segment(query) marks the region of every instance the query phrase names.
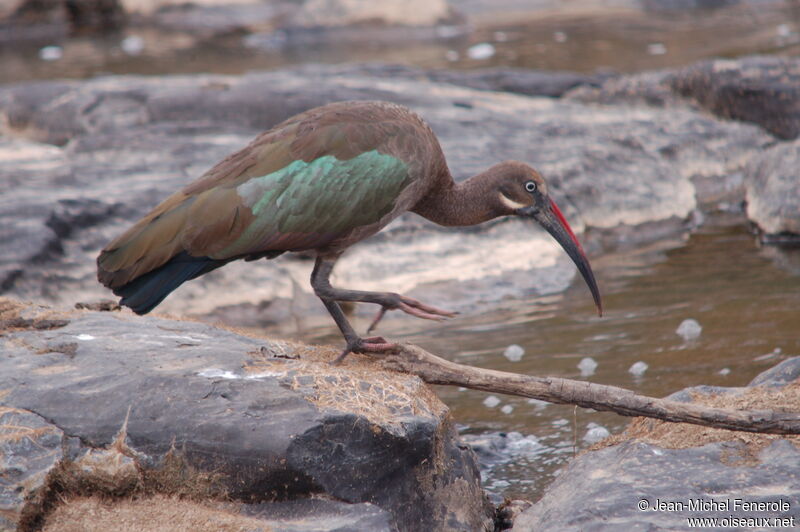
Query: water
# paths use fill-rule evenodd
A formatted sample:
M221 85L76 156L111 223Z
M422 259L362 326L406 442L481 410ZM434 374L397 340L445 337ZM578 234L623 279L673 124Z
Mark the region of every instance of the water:
M241 74L253 70L266 70L306 63L378 62L397 63L429 68L469 69L496 66L587 72L604 71L628 72L680 66L708 57L731 57L755 53L800 55L800 2L745 5L710 11L679 11L660 14L602 9L595 12L574 12L567 8L555 13L545 13L524 7L525 1L519 0L521 15L516 12L512 15L477 13L472 31L451 33L452 28L445 27L427 32L420 30L373 30L339 34L328 40L277 47L246 47L247 38L235 34L206 40L184 33L132 27L121 33L13 43L0 46L0 84L34 79L85 78L108 74L138 74L151 75L193 73ZM61 47L57 54L52 54L54 45Z
M381 333L396 340L415 342L433 352L465 364L529 374L565 377L621 386L658 397L696 384L739 386L787 356L800 355L800 250L759 249L741 221L711 221L687 239L677 238L638 249L603 255L592 261L604 297L605 317L598 318L587 290L579 278L564 295L507 301L497 307L477 309L443 325L395 316L382 323ZM234 74L314 62L327 63L377 61L401 63L430 68L471 68L501 66L593 72L599 69L624 72L679 66L707 57L762 53L800 54L800 19L796 2L759 7L743 6L713 12L657 14L609 14L544 16L534 20L492 18L483 20L468 36L407 42L324 44L272 50L245 47L239 35L200 42L186 35L133 28L124 33L0 47L0 83L57 78L86 78L112 72L152 75L201 72ZM496 395L499 402L487 399L491 394L446 387L436 387L465 434L471 437L504 432L509 462L497 463L486 473L485 486L498 495L536 499L575 452L586 447L585 434L599 427L618 432L628 420L617 415ZM341 338L333 327L298 332L297 339L340 344ZM695 319L703 329L698 338L686 340L675 332L685 319ZM598 365L584 378L578 364L590 356ZM646 363L648 370L638 377L627 371L637 362ZM516 343L525 355L512 357L506 350Z
M677 238L640 249L601 256L592 261L604 298L605 316L597 317L589 293L579 278L564 295L509 301L495 308L482 308L442 325L394 315L379 331L394 340L411 341L435 353L464 364L520 373L581 379L628 388L658 398L692 385L743 386L763 370L800 351L800 249L760 248L741 220L712 220L686 239ZM439 385L436 392L448 405L465 435L516 432L539 442L526 452L514 451L510 462L497 464L486 474L485 487L505 496L536 499L574 453L588 446L583 437L595 424L617 433L629 420L618 415ZM302 339L313 342L342 342L334 328L300 333ZM685 340L675 331L687 317L698 321L703 331L695 340ZM584 357L592 357L598 364L591 377L582 377L578 365ZM526 351L518 361L511 361L503 353L514 343ZM629 373L630 366L640 361L649 365L641 377ZM492 394L500 401L486 400Z

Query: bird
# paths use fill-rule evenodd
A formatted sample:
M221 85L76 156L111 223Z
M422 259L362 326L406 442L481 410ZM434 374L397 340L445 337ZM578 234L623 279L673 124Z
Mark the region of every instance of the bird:
M327 104L296 114L256 137L249 145L223 159L195 181L170 196L104 248L97 257L98 281L121 298L120 303L141 315L149 312L180 285L236 260L273 259L287 252L305 252L316 257L309 283L330 314L344 338L345 346L333 363L339 364L349 353L385 353L398 347L380 336L363 337L356 333L340 306L344 302L368 302L381 307L366 333L370 333L388 310L398 310L423 319L444 320L457 314L397 293L354 290L332 287L329 278L338 259L349 247L377 233L401 214L409 211L442 226L470 226L508 215L536 221L561 245L586 281L600 316L603 304L592 269L577 237L549 193L548 185L539 172L521 161L503 161L466 180L455 183L436 135L420 116L404 106L384 101L348 101Z

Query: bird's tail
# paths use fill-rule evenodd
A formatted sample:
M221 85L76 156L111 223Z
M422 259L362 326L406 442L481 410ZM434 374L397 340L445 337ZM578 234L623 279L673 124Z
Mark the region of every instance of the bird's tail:
M161 266L123 285L113 289L114 294L121 297L120 304L127 306L139 315L148 313L181 284L222 266L229 261L217 260L206 257L193 257L183 251Z
M228 261L216 260L206 256L191 256L183 245L189 210L193 199L180 192L166 200L105 248L97 258L98 280L117 295L122 297L120 303L129 307L138 314L144 314L150 311L182 283L219 267Z

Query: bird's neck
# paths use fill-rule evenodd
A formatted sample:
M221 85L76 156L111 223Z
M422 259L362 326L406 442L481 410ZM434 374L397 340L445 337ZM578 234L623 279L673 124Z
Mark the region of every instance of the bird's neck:
M499 215L489 201L492 176L488 171L476 175L460 183L455 183L449 175L444 185L432 192L414 207L414 212L440 225L447 226L466 226L475 225L493 219Z

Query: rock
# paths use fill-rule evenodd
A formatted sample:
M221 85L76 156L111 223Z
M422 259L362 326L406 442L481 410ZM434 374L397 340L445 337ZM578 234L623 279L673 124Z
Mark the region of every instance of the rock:
M547 71L516 68L495 67L470 70L450 70L440 69L428 70L402 65L387 65L367 64L349 67L348 72L375 76L383 78L426 79L436 82L442 82L482 90L506 92L531 96L545 96L557 98L578 87L600 87L605 81L614 77L610 74L596 74L592 75L563 71Z
M582 86L566 95L572 99L587 102L615 103L634 102L669 107L682 105L680 98L686 98L703 108L722 118L755 123L780 139L788 140L796 138L800 132L800 59L771 56L753 56L733 60L723 59L703 61L675 71L658 71L611 78L598 87Z
M549 180L553 195L577 232L590 228L610 246L646 241L685 229L684 221L697 206L694 181L701 178L726 183L772 138L750 125L720 121L683 106L665 110L626 104L609 106L481 91L418 79L394 79L361 73L362 67L317 66L241 76L109 77L80 82L27 83L0 88L0 115L7 127L0 143L0 189L6 202L0 212L0 226L10 251L0 258L0 292L71 307L77 302L108 298L110 294L97 283L94 263L98 250L166 196L202 174L223 156L246 145L255 134L304 109L339 99L385 99L408 105L425 117L440 138L455 178L461 180L502 159L524 160L536 165ZM441 228L409 214L347 253L337 268L335 282L344 286L426 294L429 301L440 299L456 310L492 303L508 296L551 293L566 289L575 274L566 256L547 235L518 220L502 220L476 228ZM309 288L310 261L284 256L276 261L232 264L179 288L158 310L203 316L246 318L251 325L288 322L293 312L321 323L331 323Z
M0 299L0 317L5 325L0 334L0 412L2 423L24 428L0 429L0 446L13 445L13 459L0 461L0 516L23 527L40 523L54 501L74 496L166 495L209 501L226 499L250 505L275 502L324 498L335 502L325 512L339 515L343 521L387 524L374 530L490 530L493 510L482 491L475 455L460 443L447 409L418 378L384 371L355 357L339 368L328 365L336 350L249 338L198 323L137 317L127 312L72 311L64 313ZM68 343L78 344L69 355L50 348ZM264 513L277 512L279 507L263 507ZM250 506L247 512L260 515L261 510ZM316 513L322 503L309 503Z
M65 440L63 431L32 412L0 405L0 530L11 530L16 528L17 522L31 520L30 512L26 512L26 507L40 505L47 489L47 476L60 462L62 455L62 446Z
M625 433L607 440L573 460L559 475L540 500L515 520L513 530L519 532L542 530L578 531L647 530L690 530L689 517L750 519L759 518L781 519L781 527L797 527L800 502L800 436L753 434L638 418L632 422ZM747 388L722 388L702 387L690 388L669 398L700 402L715 407L759 409L774 408L795 410L800 394L797 378L800 366L800 358L793 358L758 376ZM759 511L735 505L737 501L769 505L767 510ZM754 521L742 521L744 528L758 528ZM764 529L774 529L770 526L759 525Z
M450 17L450 8L446 0L384 0L377 2L370 0L305 0L298 12L291 17L291 25L303 27L338 26L349 26L369 23L387 25L430 26Z
M369 503L351 504L319 499L307 499L295 501L255 504L213 503L181 499L160 495L154 495L135 499L105 500L94 497L73 497L56 506L45 522L44 532L59 532L65 530L116 530L122 522L132 530L153 530L153 523L168 523L171 530L190 530L194 532L216 532L220 530L244 530L255 532L361 532L367 530L373 532L392 532L396 530L388 513Z
M702 327L697 320L689 318L682 321L676 330L676 334L681 337L685 341L691 341L697 339L700 335L702 331Z
M761 230L760 239L766 243L800 242L800 180L798 180L797 169L800 164L800 139L792 142L778 144L755 157L747 169L745 180L746 185L747 215Z
M721 117L757 123L778 138L786 140L796 138L800 133L800 59L771 56L756 56L735 60L714 60L701 62L681 70L671 78L671 87L680 95L692 98L705 108Z

